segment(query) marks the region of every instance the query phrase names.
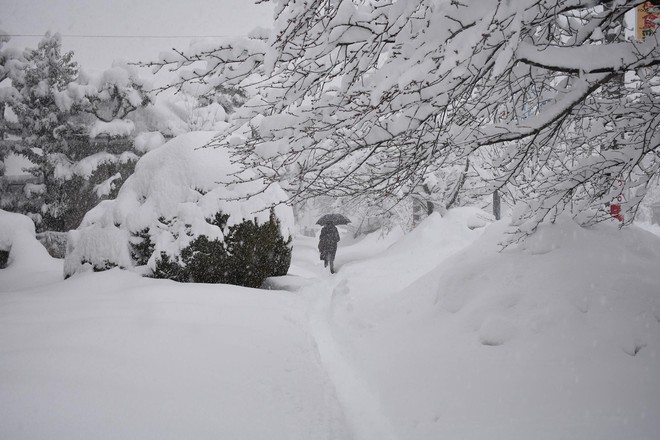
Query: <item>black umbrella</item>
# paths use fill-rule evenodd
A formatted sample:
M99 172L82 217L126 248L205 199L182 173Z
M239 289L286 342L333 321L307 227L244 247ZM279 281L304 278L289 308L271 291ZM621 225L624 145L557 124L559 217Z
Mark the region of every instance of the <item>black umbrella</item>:
M351 222L348 218L343 215L336 213L326 214L318 219L317 224L322 225L330 224L337 225L343 225L347 224Z

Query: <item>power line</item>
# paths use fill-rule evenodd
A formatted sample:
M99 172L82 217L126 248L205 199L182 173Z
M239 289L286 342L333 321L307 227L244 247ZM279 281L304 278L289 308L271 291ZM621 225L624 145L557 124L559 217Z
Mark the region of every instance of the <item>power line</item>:
M228 35L173 35L169 36L163 35L97 35L75 34L58 34L64 38L86 38L109 39L167 39L186 38L190 39L197 38L221 38L228 37ZM5 35L11 37L44 38L44 34L0 34L1 35Z

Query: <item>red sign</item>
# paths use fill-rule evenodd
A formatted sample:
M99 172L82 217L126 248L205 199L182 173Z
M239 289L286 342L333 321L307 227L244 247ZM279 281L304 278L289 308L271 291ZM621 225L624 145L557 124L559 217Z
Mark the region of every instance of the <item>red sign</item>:
M637 7L637 39L642 41L647 37L652 36L660 24L660 6L653 5L653 2L645 2Z

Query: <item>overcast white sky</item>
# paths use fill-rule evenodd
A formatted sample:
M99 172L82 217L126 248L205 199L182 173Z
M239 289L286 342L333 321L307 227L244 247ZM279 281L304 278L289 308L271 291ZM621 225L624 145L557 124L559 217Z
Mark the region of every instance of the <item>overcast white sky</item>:
M206 36L245 35L256 26L271 27L273 5L255 5L253 0L0 0L0 28L9 34L32 35L43 35L46 31L59 32L62 36L64 50L74 50L76 61L84 68L104 69L110 67L112 60L120 58L132 61L154 59L159 53L173 47L187 48L190 38L153 38L168 36ZM9 45L21 47L36 47L41 37L12 37ZM116 36L121 38L100 38L103 36Z

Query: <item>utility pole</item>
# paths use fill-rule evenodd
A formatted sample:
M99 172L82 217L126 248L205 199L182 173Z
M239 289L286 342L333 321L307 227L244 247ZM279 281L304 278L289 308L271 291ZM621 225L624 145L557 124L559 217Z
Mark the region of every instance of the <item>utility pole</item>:
M493 193L492 200L492 204L493 214L496 220L500 220L501 218L501 201L499 193L499 190L496 189Z

